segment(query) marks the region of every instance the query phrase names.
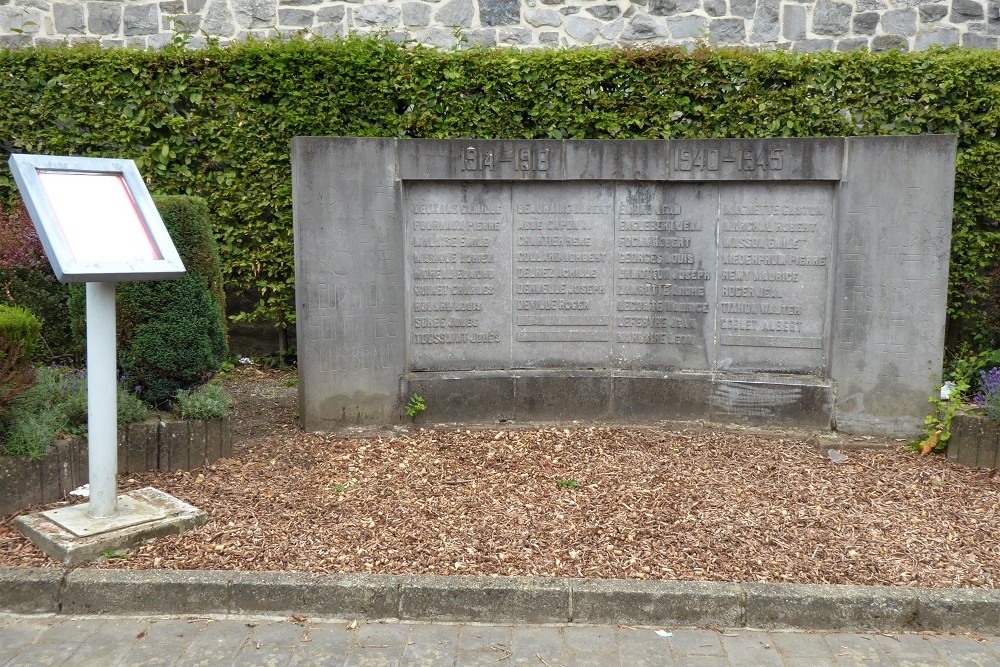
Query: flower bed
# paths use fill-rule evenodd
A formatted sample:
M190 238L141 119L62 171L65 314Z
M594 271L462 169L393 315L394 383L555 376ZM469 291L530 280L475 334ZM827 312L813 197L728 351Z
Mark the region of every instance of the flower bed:
M209 420L164 421L152 420L127 425L119 431L118 468L120 473L134 473L155 470L168 471L189 470L232 455L232 443L229 418ZM88 481L87 447L85 442L76 440L58 441L44 458L0 456L0 516L7 515L36 504L55 501Z

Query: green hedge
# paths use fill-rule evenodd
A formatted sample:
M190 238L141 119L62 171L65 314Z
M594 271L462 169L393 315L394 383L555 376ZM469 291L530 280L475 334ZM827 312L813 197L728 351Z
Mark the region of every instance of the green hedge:
M23 49L0 52L0 139L5 151L135 157L154 190L202 195L215 215L227 286L261 293L261 302L249 316L290 322L294 316L289 140L297 135L518 138L683 138L957 133L960 139L949 312L976 324L980 344L1000 345L999 334L982 326L987 274L996 264L1000 242L1000 145L996 137L1000 121L1000 52L949 50L908 54L747 52L734 50L682 49L477 50L445 52L418 47L405 48L375 39L353 39L250 43L206 50L146 52L89 47ZM14 193L10 175L0 172L0 198Z

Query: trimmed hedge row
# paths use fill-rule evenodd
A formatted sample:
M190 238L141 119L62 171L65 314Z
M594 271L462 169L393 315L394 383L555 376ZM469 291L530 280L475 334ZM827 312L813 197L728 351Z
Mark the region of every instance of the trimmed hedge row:
M260 293L258 306L245 316L291 323L294 316L289 140L296 135L517 138L684 138L958 133L959 149L949 313L971 324L981 346L1000 346L1000 332L985 326L984 305L991 288L987 278L1000 253L1000 142L996 141L1000 120L1000 51L942 50L908 54L747 52L735 50L685 49L473 50L446 52L365 38L253 43L194 51L174 48L156 52L109 50L88 46L0 51L0 147L5 151L132 157L156 191L196 194L206 198L219 223L216 229L228 287ZM11 176L0 172L0 198L13 196Z

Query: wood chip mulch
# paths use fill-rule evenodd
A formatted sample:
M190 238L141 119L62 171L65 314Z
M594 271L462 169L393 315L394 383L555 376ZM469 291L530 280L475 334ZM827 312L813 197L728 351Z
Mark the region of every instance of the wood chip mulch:
M185 473L149 473L121 478L122 490L152 485L209 512L208 525L182 535L156 539L122 557L104 560L95 567L499 575L976 587L993 588L1000 579L1000 479L991 472L958 467L939 456L922 457L900 450L845 450L846 462L834 463L813 440L751 431L566 426L525 429L411 429L360 436L304 433L295 426L296 389L291 374L245 368L228 379L236 401L233 419L238 441L234 458ZM12 529L9 517L0 521L0 566L51 566L55 565Z

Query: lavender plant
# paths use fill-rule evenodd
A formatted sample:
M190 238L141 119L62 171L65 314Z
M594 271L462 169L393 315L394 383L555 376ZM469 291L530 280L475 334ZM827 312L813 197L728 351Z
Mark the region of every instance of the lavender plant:
M1000 366L991 368L989 371L980 371L980 390L973 399L975 404L984 410L989 417L1000 422Z

